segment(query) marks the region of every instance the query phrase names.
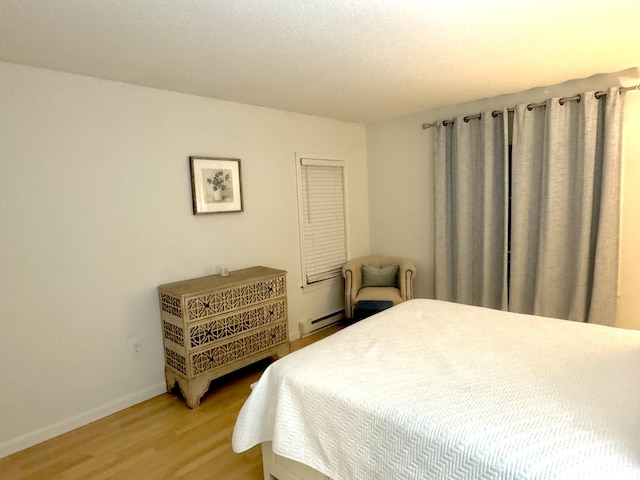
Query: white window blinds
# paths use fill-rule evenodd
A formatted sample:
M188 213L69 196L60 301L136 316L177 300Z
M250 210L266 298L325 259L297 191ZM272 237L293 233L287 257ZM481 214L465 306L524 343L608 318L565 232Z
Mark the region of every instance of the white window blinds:
M303 268L306 285L342 275L341 270L346 260L347 252L346 244L347 240L346 230L344 182L344 163L340 161L300 158L300 186L301 228L303 259Z

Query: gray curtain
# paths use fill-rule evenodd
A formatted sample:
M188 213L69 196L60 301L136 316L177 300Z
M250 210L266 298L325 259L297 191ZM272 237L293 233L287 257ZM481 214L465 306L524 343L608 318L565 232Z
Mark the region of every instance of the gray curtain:
M515 110L513 126L511 244L509 295L509 309L518 312L610 325L614 324L618 273L621 148L621 134L623 99L617 88L612 88L598 101L592 91L581 94L581 101L567 101L562 106L557 98L548 100L545 108L527 109L527 105L518 105Z
M435 220L435 282L437 299L501 309L507 309L507 284L506 280L508 184L507 165L507 134L506 115L492 116L491 112L484 112L480 120L465 121L463 117L456 118L453 126L440 123L435 126L434 147Z

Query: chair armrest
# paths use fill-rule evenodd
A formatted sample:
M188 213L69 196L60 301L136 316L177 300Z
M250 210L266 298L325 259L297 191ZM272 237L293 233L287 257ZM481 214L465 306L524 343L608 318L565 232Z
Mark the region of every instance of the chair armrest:
M416 268L414 264L410 261L405 259L399 263L398 284L400 291L401 296L405 301L413 298L413 279L416 274Z
M362 271L361 273L362 262L357 260L353 260L346 262L343 266L342 273L345 280L345 316L348 318L353 318L355 306L355 298L362 285Z

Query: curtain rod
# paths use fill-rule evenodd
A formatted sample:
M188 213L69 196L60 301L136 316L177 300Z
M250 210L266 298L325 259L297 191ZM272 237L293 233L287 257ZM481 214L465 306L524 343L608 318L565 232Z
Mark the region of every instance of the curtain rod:
M582 95L576 95L571 97L564 97L559 99L559 103L562 105L568 101L580 100ZM620 87L619 90L620 93L633 90L640 90L640 84L628 87ZM527 108L530 112L533 108L546 106L546 102L539 103L534 103L527 105ZM464 116L464 121L466 122L471 119L481 118L483 114L477 114L473 115ZM422 128L426 130L436 125L436 122L432 123L423 123ZM595 97L598 99L607 94L604 90L595 92ZM503 111L495 110L491 112L494 118L503 113ZM450 124L454 124L455 120L444 120L442 125L446 126ZM507 111L512 112L516 109L508 107Z

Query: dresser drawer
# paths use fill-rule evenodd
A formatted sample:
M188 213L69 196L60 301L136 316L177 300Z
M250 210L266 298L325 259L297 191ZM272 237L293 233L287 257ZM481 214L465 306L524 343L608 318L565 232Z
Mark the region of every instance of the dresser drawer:
M286 296L286 285L284 276L277 277L261 280L256 282L225 289L201 295L185 298L185 305L187 321L190 322L248 307L254 304Z
M196 352L190 354L190 363L192 367L192 376L196 376L207 372L211 370L237 360L247 357L288 341L287 326L286 322L281 322L248 334L244 336L235 338L229 341L223 342Z
M188 327L189 333L189 348L193 349L201 347L211 343L256 329L263 327L269 324L287 319L287 309L285 298L229 314L202 321L196 324L192 324Z

